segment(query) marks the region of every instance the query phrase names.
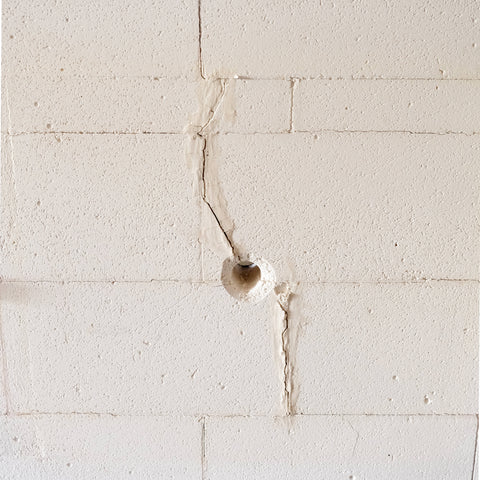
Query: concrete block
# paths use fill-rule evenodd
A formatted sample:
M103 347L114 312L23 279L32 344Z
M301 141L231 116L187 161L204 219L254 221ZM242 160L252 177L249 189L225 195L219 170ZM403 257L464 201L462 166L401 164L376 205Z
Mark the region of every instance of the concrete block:
M167 283L47 283L29 283L2 283L2 291L5 298L2 313L7 349L7 364L12 380L10 386L12 409L16 412L63 412L161 415L234 414L271 414L279 412L282 392L281 373L275 362L274 310L270 301L255 305L238 303L220 286L209 286L175 282Z
M30 76L16 75L5 79L5 88L2 129L5 133L8 129L10 133L27 132L68 132L75 133L130 132L182 133L189 121L189 116L197 109L197 99L196 95L197 83L184 80L170 80L159 78L115 78L69 77Z
M122 417L79 415L48 415L30 416L3 417L0 421L0 477L11 480L53 480L94 478L99 480L116 479L178 478L197 480L201 477L201 426L197 419L185 417Z
M181 79L173 80L156 77L152 78L111 78L28 76L5 77L5 94L3 98L2 127L4 133L40 132L87 133L180 133L194 129L195 114L202 105L202 89L208 82L193 82ZM288 131L290 127L291 102L290 83L285 81L261 81L229 80L226 85L225 96L216 113L212 128L216 132L253 133L275 133Z
M255 478L265 480L281 478L285 480L331 478L355 480L378 480L388 478L392 480L435 480L439 478L447 480L470 480L472 470L476 423L475 416L432 416L418 417L396 416L338 416L332 417L311 416L307 417L296 417L290 420L266 418L210 418L206 424L206 442L207 480Z
M301 287L297 312L292 312L292 325L298 325L298 343L294 366L298 399L296 407L299 413L315 414L475 414L478 407L478 344L479 288L476 282L431 282L426 284L354 285L310 285Z
M290 125L291 100L290 85L289 81L267 80L228 80L225 98L219 110L220 120L216 131L224 132L245 133L277 133L289 131Z
M57 0L18 2L10 0L3 4L3 24L4 36L3 59L7 67L7 72L15 75L19 73L71 76L83 75L91 77L114 76L156 76L172 78L182 77L195 78L199 77L198 58L198 10L196 0L187 0L180 2L140 0L133 5L126 1L104 2L78 2L71 0Z
M294 115L294 126L296 130L307 131L332 130L433 132L437 133L458 132L471 134L480 132L480 80L464 81L411 80L407 81L397 80L392 81L384 80L349 80L341 81L307 80L298 82L295 90Z
M456 134L432 136L391 133L377 134L322 133L318 134L272 135L265 136L224 135L213 139L209 161L211 172L208 180L212 185L216 182L225 199L224 205L234 226L233 239L239 250L263 257L273 265L279 279L313 282L324 281L358 281L440 279L477 279L479 266L478 185L480 181L480 139ZM211 260L209 275L215 275L220 267ZM210 199L215 207L220 197L216 192Z
M2 193L4 242L2 275L4 279L55 280L101 280L198 279L200 274L198 206L193 191L193 177L185 159L184 135L51 135L23 135L5 138L3 152L3 186Z
M310 0L293 4L278 0L263 3L253 0L233 3L227 0L204 0L202 4L202 54L204 71L209 76L245 76L257 78L317 77L324 78L352 77L363 78L479 78L480 68L478 57L480 23L476 4L464 0L454 3L443 0L427 4L421 1L386 3L379 0L363 0L352 3ZM224 18L228 10L228 22Z

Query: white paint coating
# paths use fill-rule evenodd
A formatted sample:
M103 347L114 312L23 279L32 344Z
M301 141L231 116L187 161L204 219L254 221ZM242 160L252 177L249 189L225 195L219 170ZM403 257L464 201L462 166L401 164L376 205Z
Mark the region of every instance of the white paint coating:
M342 81L307 80L299 82L295 92L296 103L294 112L295 128L300 131L319 131L323 130L350 131L400 131L426 133L444 133L453 132L469 134L480 133L480 126L478 122L478 106L480 102L480 80L451 81L427 80L414 82L405 80L361 81L346 80Z
M4 176L4 194L15 192L15 199L3 203L2 233L6 242L3 249L3 277L8 279L47 280L110 280L195 279L199 277L198 210L192 192L192 180L183 158L185 141L181 135L138 136L126 135L53 135L22 135L11 138L11 145L5 140L3 150L4 168L13 168L15 175L12 184L8 185L9 178Z
M300 479L313 480L318 478L361 479L379 479L388 478L394 480L416 479L435 480L439 478L470 480L473 445L469 440L475 434L476 424L475 418L462 416L456 417L363 416L359 417L344 416L310 417L295 418L291 424L283 419L256 418L209 419L207 423L207 441L206 450L209 458L206 478L210 480L258 478L269 480L281 478L289 480Z
M94 479L197 479L473 480L477 474L478 385L480 118L480 15L476 1L385 2L378 0L280 2L209 0L3 1L2 150L0 232L0 478L16 480ZM251 277L230 277L238 260L255 262L262 274Z
M20 417L4 417L1 422L0 437L2 448L0 455L0 469L3 477L12 480L39 479L58 480L65 479L80 480L88 478L103 480L111 479L152 478L179 478L193 480L201 478L201 425L196 419L180 417L117 417L98 415L31 415Z
M253 248L271 263L280 281L287 280L292 269L296 280L309 282L328 281L405 281L427 279L478 279L479 229L478 217L478 186L480 182L480 136L447 135L437 136L402 133L348 133L326 132L317 134L243 135L226 135L215 138L213 147L219 167L218 180L235 227L232 238L247 251ZM210 273L218 278L217 270Z
M254 305L236 302L221 286L193 285L186 282L106 283L72 283L60 284L23 282L3 285L2 315L5 335L16 340L7 344L7 367L15 381L10 386L11 409L18 412L96 412L126 415L276 414L280 413L281 382L278 378L273 356L273 337L269 301Z
M10 131L14 133L51 131L55 132L78 133L126 132L131 133L182 133L189 114L196 108L195 90L198 84L181 79L172 81L168 79L156 77L123 77L119 78L105 77L98 78L80 77L18 76L8 75L5 80L9 93L15 99L15 107L10 114L11 123ZM39 83L36 89L31 88L32 82ZM3 125L4 131L7 124L4 119ZM6 115L6 109L2 112Z
M341 412L351 414L411 414L444 413L475 414L478 403L477 377L478 359L476 348L478 341L478 306L479 290L477 282L429 282L424 284L356 285L305 285L298 294L303 299L302 320L304 326L297 350L296 373L300 391L297 406L299 413L324 414Z
M140 0L133 4L123 0L104 2L77 2L73 0L31 0L26 2L5 1L3 10L4 30L4 56L7 72L15 74L44 74L54 77L67 77L85 75L90 77L123 76L135 77L148 76L197 78L198 38L197 0L167 1Z
M455 78L480 78L480 17L477 3L466 0L451 2L446 0L398 2L385 2L381 0L362 0L355 2L336 2L332 0L307 0L293 4L282 0L233 2L226 0L202 0L202 51L206 76L240 76L270 78L307 77L334 78Z

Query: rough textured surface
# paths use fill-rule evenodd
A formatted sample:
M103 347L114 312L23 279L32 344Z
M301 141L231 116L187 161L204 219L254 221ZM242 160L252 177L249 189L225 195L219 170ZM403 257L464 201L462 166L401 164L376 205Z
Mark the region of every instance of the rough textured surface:
M4 182L3 195L10 195L11 201L4 201L3 231L5 240L3 274L7 278L25 280L95 280L198 279L199 274L198 221L198 206L193 194L192 178L184 160L184 140L182 135L52 135L16 135L4 142L3 154Z
M479 226L478 221L478 186L480 182L480 137L411 135L406 133L323 133L307 134L256 136L231 135L214 138L212 156L218 165L218 178L235 226L232 239L246 251L255 250L270 261L281 279L286 281L289 275L300 281L369 281L434 279L478 279ZM213 268L212 274L217 274L219 268Z
M450 2L445 0L400 2L385 2L381 0L362 0L355 2L343 2L308 0L293 4L282 0L234 2L227 0L202 0L202 51L206 75L262 77L314 77L459 78L479 78L480 19L476 2L465 0Z
M225 100L220 109L220 113L223 113L223 121L216 127L223 133L233 132L238 133L277 133L289 131L290 126L290 117L291 113L290 104L290 83L286 81L266 80L249 81L243 80L229 80Z
M477 380L478 304L479 291L477 282L430 282L425 284L342 285L304 286L300 294L302 301L301 326L296 365L296 383L299 389L297 408L300 413L330 413L369 414L386 413L406 414L449 413L474 414L478 404Z
M95 478L100 480L142 478L178 478L195 480L201 478L201 425L196 419L177 417L116 417L100 415L29 415L3 418L0 427L0 440L2 447L0 455L0 467L3 478L11 480L41 479L50 480Z
M478 472L478 385L480 118L480 17L476 1L385 2L378 0L348 2L316 1L138 0L3 1L0 252L0 478L16 480L97 479L197 479L475 480Z
M125 0L101 2L77 2L73 0L29 0L25 2L6 1L3 6L4 29L4 43L3 48L6 70L14 74L47 74L51 76L67 76L87 75L91 77L116 76L149 76L198 78L198 21L197 0L184 0L175 2L165 1L140 0L134 5Z
M5 105L3 127L4 131L8 126L10 133L58 132L87 133L117 132L122 133L182 133L189 116L197 108L197 99L195 93L197 83L184 80L171 80L157 77L153 78L119 78L105 77L101 78L81 77L16 76L10 75L5 79L5 88L8 93L4 98ZM30 88L33 82L38 82L35 89ZM68 97L69 101L65 103L64 98Z
M260 478L265 480L282 478L290 480L302 478L308 480L323 478L356 479L384 479L403 480L470 479L473 450L471 439L475 434L476 422L474 418L462 416L453 417L371 416L333 416L329 417L296 417L290 424L284 419L247 418L209 419L206 426L207 479L231 479Z
M4 84L5 89L2 127L4 133L34 133L43 132L84 133L183 133L188 122L192 122L202 96L201 83L180 79L171 80L159 77L83 77L61 76L56 77L28 75L22 76L7 75ZM289 131L290 125L290 83L285 81L258 80L253 82L242 80L228 80L225 99L215 117L223 121L216 123L216 131L240 133L276 133ZM33 82L37 82L36 89L30 88ZM64 102L66 96L70 101Z
M463 81L444 81L432 80L418 81L392 80L355 81L351 80L339 81L308 80L299 82L295 94L294 128L300 131L332 130L339 131L347 130L354 131L406 131L424 133L480 133L480 126L478 122L478 106L480 102L480 81L475 80Z
M15 381L10 388L10 400L13 410L21 412L105 412L119 414L266 414L279 413L280 381L276 373L273 351L274 347L269 302L253 305L239 305L223 288L185 283L69 283L64 285L48 283L22 283L9 283L4 289L5 301L2 312L5 335L18 340L7 345L7 367Z

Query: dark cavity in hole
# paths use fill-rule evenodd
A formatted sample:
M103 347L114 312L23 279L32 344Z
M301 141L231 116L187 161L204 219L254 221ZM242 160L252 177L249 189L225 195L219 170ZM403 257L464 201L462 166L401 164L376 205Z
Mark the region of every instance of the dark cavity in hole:
M245 261L240 261L234 266L232 274L232 278L234 281L242 290L247 291L251 290L259 281L261 277L261 269L255 264L251 262Z

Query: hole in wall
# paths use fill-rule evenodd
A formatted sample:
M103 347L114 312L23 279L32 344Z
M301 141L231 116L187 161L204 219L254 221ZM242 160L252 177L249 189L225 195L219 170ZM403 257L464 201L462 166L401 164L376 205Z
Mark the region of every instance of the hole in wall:
M270 264L263 259L254 257L247 257L239 260L231 258L224 261L222 272L222 282L228 293L236 299L255 303L265 298L275 285L275 274L273 269Z
M261 279L261 271L259 267L254 263L247 261L241 261L234 265L231 277L237 288L242 289L246 293L256 286Z

